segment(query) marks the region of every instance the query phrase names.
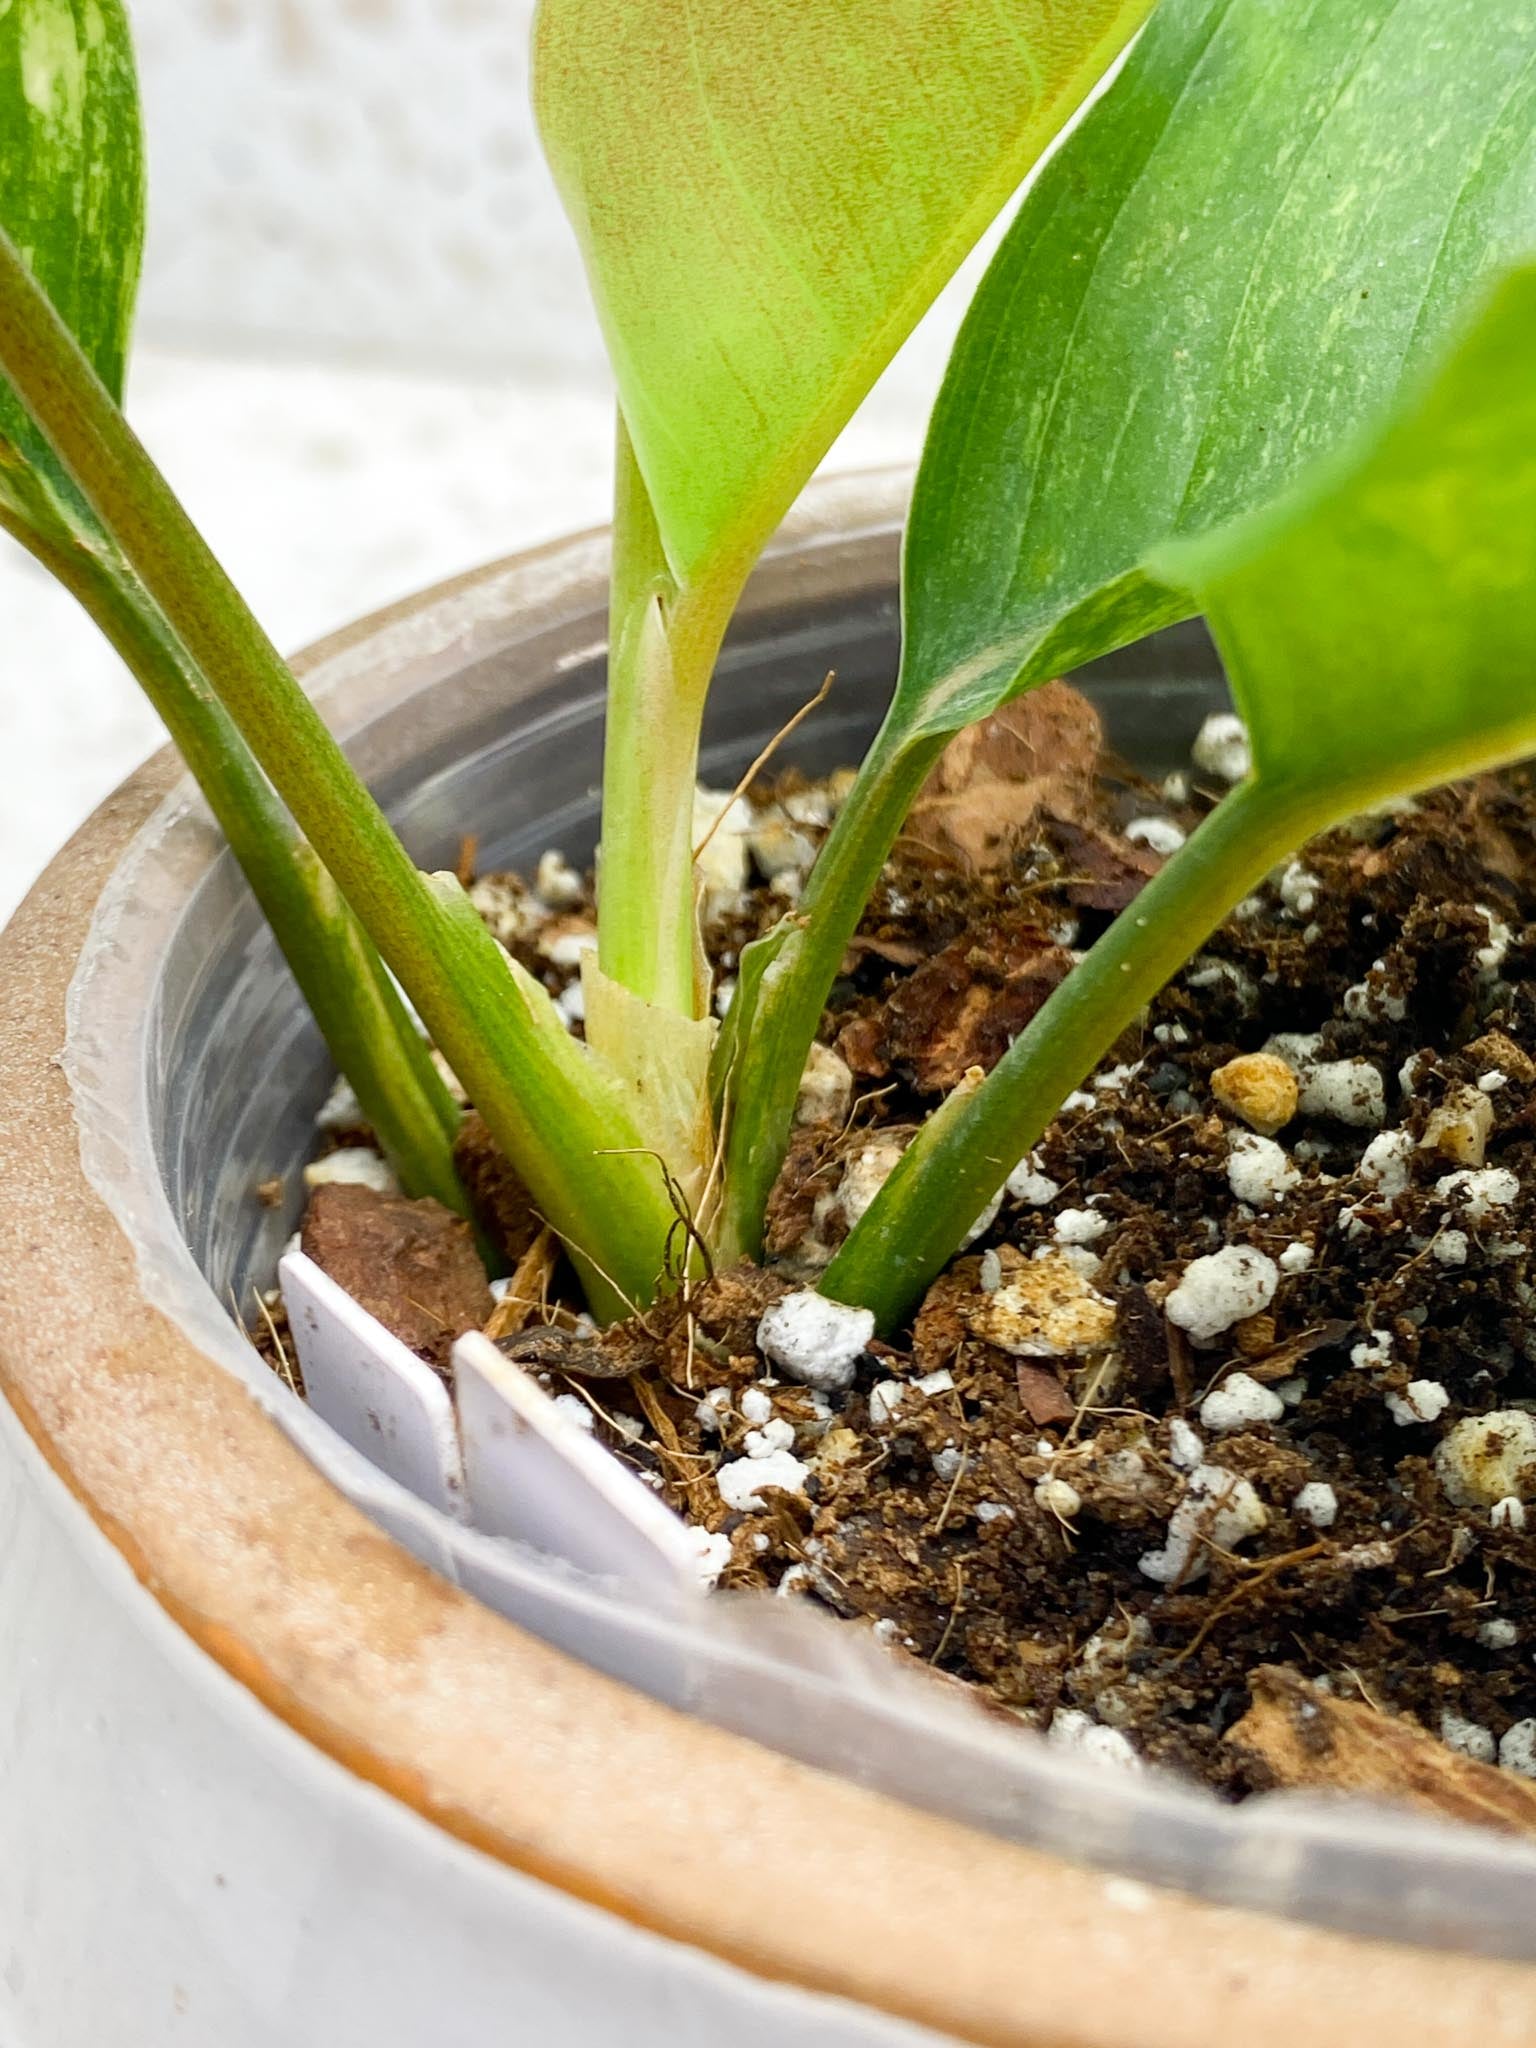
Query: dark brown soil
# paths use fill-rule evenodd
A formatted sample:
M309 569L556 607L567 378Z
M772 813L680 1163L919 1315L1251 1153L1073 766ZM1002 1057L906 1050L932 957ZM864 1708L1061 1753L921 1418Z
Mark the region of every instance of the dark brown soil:
M987 1067L1161 860L1128 823L1154 816L1191 830L1221 788L1152 788L1097 755L1096 726L1072 693L1053 689L1021 720L984 730L927 793L871 904L823 1023L855 1080L853 1109L800 1127L770 1213L770 1272L725 1273L647 1319L533 1362L554 1389L599 1377L604 1439L689 1518L731 1538L724 1582L814 1599L1040 1726L1118 1730L1135 1753L1240 1796L1271 1781L1261 1754L1223 1739L1249 1709L1251 1674L1270 1666L1420 1721L1481 1755L1536 1711L1536 1534L1519 1505L1453 1504L1437 1476L1435 1449L1464 1417L1536 1407L1532 1274L1536 1212L1536 779L1523 770L1441 791L1318 840L1242 907L1058 1117L1023 1182L893 1345L872 1344L847 1393L825 1396L772 1373L756 1349L756 1319L771 1300L809 1280L848 1226L846 1207L969 1067ZM1275 1261L1273 1297L1199 1344L1167 1312L1190 1265L1228 1245ZM1003 1308L1047 1274L1113 1306L1087 1349L1019 1355ZM1301 1077L1302 1101L1264 1154L1232 1104L1246 1097L1224 1067L1296 1033L1316 1043L1275 1049ZM751 1454L766 1418L792 1427L803 1490L764 1489L761 1509L730 1509L715 1474ZM785 890L762 882L718 908L707 937L723 977L745 941L783 914ZM515 885L499 883L503 936L558 994L574 976L520 927ZM1232 1428L1201 1406L1237 1372L1282 1404ZM1337 1505L1325 1526L1295 1505L1301 1489L1323 1486ZM1240 1530L1229 1513L1245 1482L1258 1506ZM1182 1502L1186 1557L1168 1563Z

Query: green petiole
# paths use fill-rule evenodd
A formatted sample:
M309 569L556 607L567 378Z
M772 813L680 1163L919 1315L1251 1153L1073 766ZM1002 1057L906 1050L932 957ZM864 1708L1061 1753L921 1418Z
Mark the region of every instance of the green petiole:
M761 1247L764 1212L788 1142L801 1077L827 999L847 948L915 795L945 743L944 739L893 746L883 744L878 736L815 863L795 915L744 951L736 998L717 1052L715 1093L727 1103L723 1235L728 1252L756 1256Z
M1235 789L1150 882L1049 998L984 1083L928 1121L828 1268L821 1286L830 1296L872 1308L882 1329L894 1326L948 1261L974 1221L1054 1117L1064 1099L1097 1065L1149 1002L1254 885L1321 820L1292 792L1276 792L1254 781Z
M462 1213L467 1206L453 1161L453 1140L461 1114L381 962L312 851L304 844L234 726L123 564L101 543L62 534L46 539L40 526L6 520L0 521L84 607L142 686L197 781L244 872L340 1070L345 1074L408 1194L432 1196Z

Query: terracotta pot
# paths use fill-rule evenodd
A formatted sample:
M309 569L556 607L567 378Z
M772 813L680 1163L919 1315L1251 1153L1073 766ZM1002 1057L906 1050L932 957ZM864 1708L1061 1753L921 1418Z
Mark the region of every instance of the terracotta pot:
M601 1602L548 1593L549 1633L665 1696L653 1699L515 1627L466 1591L474 1560L340 1456L234 1338L220 1303L264 1268L288 1224L250 1199L254 1179L299 1157L324 1065L220 849L162 754L98 811L45 874L0 944L0 1385L0 2039L9 2048L196 2042L215 2048L448 2048L493 2042L893 2042L938 2036L1006 2044L1454 2043L1536 2040L1530 1856L1484 1839L1306 1815L1271 1826L1144 1785L1113 1785L1021 1742L852 1693L844 1677L626 1625ZM307 679L428 858L465 823L517 858L590 829L605 546L587 537L484 571L366 622L308 656ZM852 479L814 492L750 594L732 656L740 704L709 756L722 777L834 646L850 686L823 751L850 753L890 664L899 483ZM1120 700L1149 729L1189 688L1162 658L1163 696L1147 682ZM1147 1885L1148 1870L1236 1901L1286 1904L1313 1924Z

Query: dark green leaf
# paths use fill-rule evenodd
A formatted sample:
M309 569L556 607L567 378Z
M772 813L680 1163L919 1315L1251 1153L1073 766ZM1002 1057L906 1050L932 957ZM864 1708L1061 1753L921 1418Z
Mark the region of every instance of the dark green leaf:
M1442 342L1476 280L1536 233L1536 14L1518 0L1164 0L1116 82L1030 194L980 289L951 361L918 478L905 552L906 647L893 737L948 731L984 714L1008 695L1189 612L1190 603L1149 568L1148 551L1170 535L1205 530L1280 493L1308 462L1383 409Z
M1172 543L1154 559L1168 579L1186 586L1207 614L1250 734L1258 783L1291 791L1323 821L1370 801L1461 775L1536 748L1536 264L1503 278L1430 387L1412 398L1370 452L1328 463L1275 506L1204 537Z

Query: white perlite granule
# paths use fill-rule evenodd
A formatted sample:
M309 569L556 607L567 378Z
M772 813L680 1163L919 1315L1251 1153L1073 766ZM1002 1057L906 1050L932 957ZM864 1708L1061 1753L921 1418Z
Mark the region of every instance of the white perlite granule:
M1490 1730L1447 1709L1440 1717L1439 1731L1441 1738L1451 1749L1481 1763L1492 1764L1496 1754L1495 1740Z
M1188 1478L1185 1493L1170 1517L1164 1548L1144 1554L1138 1561L1138 1570L1160 1584L1188 1583L1204 1575L1208 1567L1198 1550L1203 1540L1222 1549L1230 1549L1267 1526L1268 1513L1250 1482L1220 1465L1201 1464Z
M861 1220L900 1161L903 1150L901 1143L888 1139L877 1139L857 1150L848 1160L840 1181L835 1199L851 1229Z
M1318 1063L1323 1043L1321 1033L1279 1033L1271 1036L1262 1048L1263 1053L1282 1059L1300 1079Z
M1536 1778L1536 1719L1528 1718L1514 1723L1500 1739L1498 1747L1498 1761L1502 1768L1527 1778Z
M568 910L580 903L584 892L581 876L566 860L558 849L547 849L541 856L537 865L534 883L535 892L542 902L556 910Z
M782 1418L771 1418L760 1427L746 1430L743 1441L743 1447L748 1457L760 1461L781 1451L791 1449L795 1441L795 1428L791 1422Z
M1443 1200L1456 1203L1471 1222L1477 1224L1488 1221L1497 1209L1511 1205L1517 1200L1520 1190L1520 1181L1514 1173L1502 1167L1457 1171L1436 1181L1435 1192Z
M1454 1506L1490 1508L1536 1496L1536 1419L1524 1410L1507 1409L1461 1419L1446 1433L1435 1450L1434 1465L1442 1489Z
M1002 1206L1003 1190L999 1191L973 1222L962 1241L962 1249L967 1248L990 1228Z
M1055 1199L1060 1192L1060 1184L1040 1170L1037 1154L1030 1152L1011 1172L1005 1184L1005 1191L1011 1198L1028 1206L1045 1206Z
M1390 1364L1394 1340L1393 1336L1389 1331L1367 1330L1365 1340L1352 1346L1350 1354L1351 1364L1355 1369L1367 1371L1382 1368Z
M1122 1769L1140 1770L1141 1760L1130 1741L1121 1731L1101 1725L1079 1709L1059 1708L1054 1713L1046 1738L1051 1747L1069 1751L1089 1761Z
M1182 1470L1191 1471L1199 1466L1204 1456L1204 1446L1201 1437L1185 1419L1177 1417L1169 1423L1169 1456L1174 1465Z
M802 1126L823 1123L843 1123L851 1106L854 1076L845 1061L830 1047L817 1042L812 1044L801 1079L794 1114L795 1123Z
M694 1549L694 1560L701 1584L706 1591L714 1590L724 1569L731 1559L731 1540L724 1533L711 1533L690 1524L687 1535Z
M703 893L705 917L732 905L745 889L749 876L747 836L755 823L749 803L729 792L710 789L701 784L693 792L692 843L701 849L695 862Z
M1343 1014L1351 1020L1368 1023L1383 1021L1400 1022L1406 1018L1407 1000L1400 994L1390 992L1382 986L1380 978L1385 972L1385 961L1379 960L1372 964L1375 981L1369 978L1346 989L1341 1005Z
M1213 713L1206 717L1192 746L1191 757L1197 769L1228 783L1239 782L1251 772L1252 755L1246 727L1241 719L1232 713Z
M839 1303L808 1289L784 1297L765 1311L758 1324L757 1341L762 1353L791 1377L826 1392L846 1388L852 1381L857 1363L874 1334L874 1315L869 1311Z
M400 1185L391 1167L381 1154L368 1147L357 1146L341 1148L306 1166L303 1175L306 1186L312 1189L327 1184L361 1185L383 1194L401 1193Z
M1347 1058L1315 1062L1298 1076L1300 1085L1299 1106L1304 1115L1323 1117L1355 1128L1379 1128L1386 1118L1384 1083L1378 1070L1364 1059Z
M1513 937L1511 927L1485 906L1477 905L1477 909L1485 920L1489 935L1489 944L1477 950L1474 956L1478 966L1491 975L1503 964Z
M1208 1345L1233 1325L1267 1308L1277 1292L1279 1274L1274 1260L1248 1246L1228 1246L1190 1262L1165 1304L1167 1316L1198 1345Z
M737 1512L760 1511L765 1505L759 1489L776 1487L793 1494L803 1494L809 1468L788 1450L780 1449L759 1457L748 1456L723 1463L714 1475L724 1505Z
M904 1382L892 1379L876 1382L870 1391L868 1405L869 1420L873 1426L884 1426L896 1418L905 1390Z
M1236 1199L1255 1209L1277 1205L1300 1183L1301 1175L1285 1149L1272 1139L1249 1131L1231 1135L1228 1168L1229 1186Z
M1078 1490L1065 1480L1047 1477L1040 1480L1034 1488L1034 1501L1040 1508L1064 1521L1070 1521L1081 1510L1082 1500Z
M1407 1191L1410 1181L1410 1162L1416 1147L1412 1135L1403 1129L1380 1132L1367 1146L1361 1158L1359 1169L1362 1178L1374 1186L1385 1200L1392 1201Z
M1127 840L1146 845L1152 852L1168 857L1185 843L1186 835L1174 820L1161 816L1148 816L1134 819L1125 827L1124 835Z
M1338 1503L1335 1490L1329 1483L1313 1481L1302 1486L1292 1500L1291 1510L1296 1517L1319 1529L1331 1528L1337 1519Z
M315 1119L315 1128L326 1131L355 1129L365 1124L367 1120L352 1085L344 1076L338 1076Z
M595 1418L589 1407L577 1394L563 1393L553 1397L554 1408L570 1423L591 1433L595 1427Z
M1299 861L1290 861L1282 871L1277 886L1277 892L1283 906L1298 918L1309 918L1316 907L1317 892L1322 886L1319 877L1310 871Z
M1309 1269L1313 1263L1315 1255L1313 1247L1301 1241L1293 1241L1285 1247L1280 1254L1277 1262L1281 1272L1290 1275L1302 1273Z
M1387 1408L1398 1426L1433 1423L1450 1404L1450 1395L1442 1383L1421 1379L1409 1383L1403 1394L1388 1393L1385 1398Z
M1062 1244L1085 1246L1090 1245L1105 1235L1109 1228L1108 1220L1093 1209L1069 1208L1060 1212L1053 1221L1053 1233Z
M730 1408L730 1390L724 1387L718 1387L707 1391L695 1408L695 1415L701 1427L707 1432L717 1435L720 1431L722 1415Z
M1284 1404L1278 1395L1246 1373L1238 1371L1232 1373L1202 1401L1199 1413L1202 1425L1208 1430L1218 1433L1244 1429L1256 1424L1278 1421L1284 1412Z

